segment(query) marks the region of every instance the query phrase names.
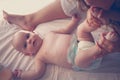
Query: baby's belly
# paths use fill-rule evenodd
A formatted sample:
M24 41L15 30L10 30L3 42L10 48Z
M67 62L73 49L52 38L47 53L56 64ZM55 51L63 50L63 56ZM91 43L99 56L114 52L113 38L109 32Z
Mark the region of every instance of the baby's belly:
M68 68L72 66L68 63L67 57L68 51L69 46L68 48L69 45L63 45L65 46L61 46L52 48L54 50L51 50L49 55L48 56L49 60L47 61L53 64L59 65L60 66L67 67Z
M63 67L71 67L71 65L68 63L68 60L67 60L67 53L57 53L56 56L54 56L54 58L51 59L52 60L53 64L56 64L56 65L63 66ZM52 60L53 59L53 60Z

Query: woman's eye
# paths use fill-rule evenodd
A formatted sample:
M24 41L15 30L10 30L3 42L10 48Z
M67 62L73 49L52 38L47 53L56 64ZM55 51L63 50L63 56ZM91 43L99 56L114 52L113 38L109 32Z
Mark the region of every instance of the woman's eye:
M24 43L24 48L28 47L27 46L27 43Z
M30 36L30 34L26 34L26 35L27 40Z

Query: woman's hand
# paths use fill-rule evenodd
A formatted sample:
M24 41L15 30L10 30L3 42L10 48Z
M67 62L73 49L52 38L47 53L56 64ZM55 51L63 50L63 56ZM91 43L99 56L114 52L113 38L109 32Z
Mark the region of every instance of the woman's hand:
M120 39L119 37L118 40L114 41L113 41L106 39L105 35L106 37L106 34L102 33L104 34L101 34L100 38L98 42L98 43L100 46L102 48L108 52L107 55L109 53L116 52L120 52L120 41L119 43Z

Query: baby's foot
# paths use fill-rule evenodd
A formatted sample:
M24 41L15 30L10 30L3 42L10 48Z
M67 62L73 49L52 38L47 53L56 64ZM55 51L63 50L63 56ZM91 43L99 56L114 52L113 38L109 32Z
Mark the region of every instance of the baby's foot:
M109 19L107 15L108 12L100 8L94 7L92 7L91 11L92 15L96 17L100 20L101 20L102 24L108 24L109 23Z
M97 28L101 27L102 23L100 19L99 21L99 18L93 15L91 11L92 8L90 8L87 13L87 22L89 25L90 26L96 28Z
M117 33L113 31L109 32L108 32L105 37L107 38L105 39L107 39L114 42L117 41L118 41L119 38L118 37Z
M3 16L5 20L6 20L11 24L15 24L19 26L23 29L28 30L33 30L35 28L31 26L30 23L25 20L25 16L17 15L8 14L7 12L3 11Z
M112 26L112 27L116 33L117 33L119 38L120 38L120 23L119 22L117 23L115 22Z
M98 42L101 47L109 53L116 52L120 52L120 42L119 44L120 39L116 33L116 32L111 31L111 32L106 33L102 33ZM107 54L107 53L106 52L106 54Z

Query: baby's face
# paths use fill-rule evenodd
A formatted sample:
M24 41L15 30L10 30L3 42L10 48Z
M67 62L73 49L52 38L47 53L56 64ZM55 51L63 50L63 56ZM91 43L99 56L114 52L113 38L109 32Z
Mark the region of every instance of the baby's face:
M116 1L114 0L111 1L107 0L82 0L89 6L97 7L107 10L109 10L114 2Z
M38 35L34 33L29 31L24 31L22 30L16 33L15 34L13 38L13 45L18 51L22 52L26 55L35 55L38 51L40 48L42 44L42 40Z

